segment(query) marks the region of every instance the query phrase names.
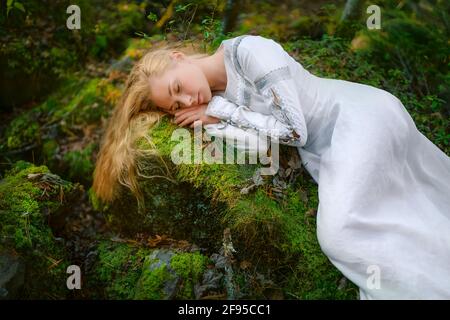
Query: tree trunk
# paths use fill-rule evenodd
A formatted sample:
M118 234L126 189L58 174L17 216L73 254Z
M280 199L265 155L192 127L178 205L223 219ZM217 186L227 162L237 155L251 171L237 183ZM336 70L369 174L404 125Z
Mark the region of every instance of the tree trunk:
M354 20L360 17L361 13L362 5L363 2L360 0L347 0L345 6L344 10L341 17L341 22L348 20Z
M240 1L228 0L227 1L227 2L224 16L222 25L223 27L223 33L225 34L234 30L237 20L240 8Z

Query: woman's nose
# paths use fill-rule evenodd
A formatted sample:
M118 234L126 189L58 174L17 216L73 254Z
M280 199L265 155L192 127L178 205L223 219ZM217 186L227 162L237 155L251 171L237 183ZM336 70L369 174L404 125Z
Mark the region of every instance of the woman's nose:
M183 104L187 107L188 107L192 106L193 100L193 98L189 95L185 95L183 98Z

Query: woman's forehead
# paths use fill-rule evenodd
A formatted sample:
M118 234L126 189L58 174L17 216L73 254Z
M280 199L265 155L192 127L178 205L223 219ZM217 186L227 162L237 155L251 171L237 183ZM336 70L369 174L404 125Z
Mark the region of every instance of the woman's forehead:
M150 85L150 93L151 99L157 106L165 108L170 107L171 97L169 91L169 87L171 83L171 79L170 75L165 74L160 76L150 77L149 81Z

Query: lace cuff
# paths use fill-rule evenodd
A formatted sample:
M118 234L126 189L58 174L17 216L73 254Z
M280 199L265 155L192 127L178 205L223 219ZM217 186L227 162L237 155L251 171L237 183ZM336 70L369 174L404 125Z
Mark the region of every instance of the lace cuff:
M236 110L237 106L224 98L220 96L213 96L205 112L206 115L215 117L225 121L230 119L232 114Z

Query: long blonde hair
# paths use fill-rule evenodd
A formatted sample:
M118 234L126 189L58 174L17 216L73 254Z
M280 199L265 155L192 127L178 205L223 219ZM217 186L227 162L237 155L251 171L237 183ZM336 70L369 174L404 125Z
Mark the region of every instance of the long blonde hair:
M141 171L140 159L156 151L146 148L138 147L136 143L141 137L150 142L149 129L158 122L165 113L158 111L155 104L150 100L151 90L149 83L149 77L161 75L172 66L173 61L168 54L175 49L189 54L190 58L200 58L208 55L200 53L196 50L192 51L186 46L181 47L178 43L148 51L133 67L126 82L125 89L109 121L101 143L94 172L93 189L97 197L102 201L109 202L118 197L119 184L129 188L138 200L142 200L142 194L139 187L138 181Z

